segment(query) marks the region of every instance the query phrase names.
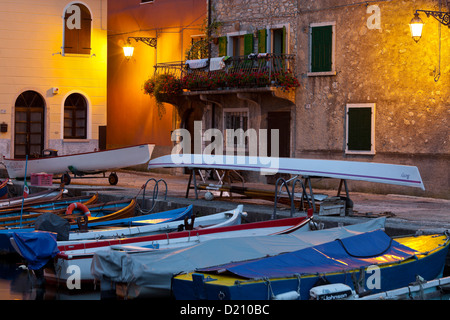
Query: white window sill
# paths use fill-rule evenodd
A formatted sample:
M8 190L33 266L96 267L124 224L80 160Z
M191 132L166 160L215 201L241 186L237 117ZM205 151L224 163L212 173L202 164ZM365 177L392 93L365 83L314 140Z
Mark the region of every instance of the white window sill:
M308 77L319 76L334 76L336 75L336 71L328 71L324 72L308 72L307 75Z
M361 151L351 150L347 150L346 149L345 154L352 155L374 155L377 153L373 150L374 151Z
M88 143L91 141L88 139L63 139L63 143Z

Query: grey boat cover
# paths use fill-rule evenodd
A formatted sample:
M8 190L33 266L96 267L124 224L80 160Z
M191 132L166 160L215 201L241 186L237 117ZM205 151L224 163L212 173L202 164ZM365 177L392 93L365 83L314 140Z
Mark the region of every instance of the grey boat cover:
M283 235L262 236L220 239L209 240L189 247L156 250L133 253L108 249L99 251L94 254L91 266L91 273L97 280L127 284L151 294L160 295L170 294L171 278L176 274L193 271L197 269L215 266L227 263L271 256L294 251L367 232L384 228L386 218L382 217L358 224L315 231L299 232Z

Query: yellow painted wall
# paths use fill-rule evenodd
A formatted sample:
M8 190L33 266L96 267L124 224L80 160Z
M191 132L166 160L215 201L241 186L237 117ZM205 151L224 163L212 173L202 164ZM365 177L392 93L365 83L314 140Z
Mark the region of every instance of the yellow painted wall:
M80 2L89 8L92 17L91 56L62 56L63 34L63 17L65 8L77 1L45 0L40 1L24 0L17 1L7 0L0 0L0 19L2 27L0 29L0 123L4 122L8 124L8 133L0 133L0 152L7 157L13 154L14 112L14 105L17 98L23 91L32 90L41 94L46 103L45 122L45 147L58 149L60 155L80 151L91 151L98 146L98 126L106 125L106 97L107 91L106 82L107 60L107 0L87 0ZM89 111L88 122L88 139L81 141L68 141L63 139L63 111L64 99L72 92L82 93L87 99ZM51 92L53 87L59 88L59 93L55 95Z

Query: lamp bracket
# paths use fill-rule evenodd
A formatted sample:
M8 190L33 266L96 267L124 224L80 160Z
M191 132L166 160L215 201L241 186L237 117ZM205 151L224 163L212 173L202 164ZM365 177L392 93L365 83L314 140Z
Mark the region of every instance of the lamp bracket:
M151 47L156 48L157 46L157 38L147 37L128 37L128 41L129 39L133 39L137 42L141 41L142 42Z
M416 13L421 12L425 13L429 18L431 16L440 22L442 24L449 27L450 29L450 12L435 11L421 10L416 10Z

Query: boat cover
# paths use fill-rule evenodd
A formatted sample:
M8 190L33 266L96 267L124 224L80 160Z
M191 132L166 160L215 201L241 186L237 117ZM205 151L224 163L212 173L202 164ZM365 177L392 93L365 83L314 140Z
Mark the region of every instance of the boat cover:
M71 227L69 221L57 215L50 212L46 212L37 218L34 224L35 230L40 231L44 231L53 232L57 234L56 241L64 241L69 240L69 235Z
M221 274L227 272L246 279L255 279L289 277L297 275L338 272L366 267L382 263L400 262L415 255L416 251L401 244L393 240L381 230L377 230L341 239L339 239L323 244L276 256L249 261L240 262L197 270L200 272L216 272L220 270Z
M15 248L21 256L25 258L28 262L28 269L37 270L43 267L48 261L59 253L56 240L56 234L49 232L36 231L34 232L29 232L13 233L13 237L15 244Z
M306 232L296 232L285 235L279 235L218 239L209 240L189 247L155 250L148 252L131 253L109 250L102 250L95 253L92 260L91 273L98 280L102 280L132 284L155 290L169 290L172 276L179 273L192 271L198 269L232 262L259 258L276 255L285 252L290 252L332 241L338 238L342 239L362 233L384 228L386 218L383 217L359 224L322 230Z

